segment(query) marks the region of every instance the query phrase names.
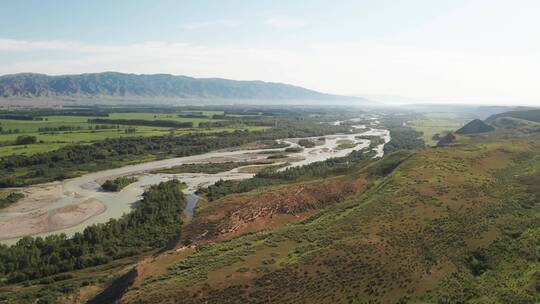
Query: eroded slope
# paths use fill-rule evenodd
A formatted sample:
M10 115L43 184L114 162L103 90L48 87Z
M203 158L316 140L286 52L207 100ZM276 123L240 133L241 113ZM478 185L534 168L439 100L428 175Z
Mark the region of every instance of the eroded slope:
M161 275L148 277L122 297L122 303L247 303L314 303L391 303L417 301L423 303L457 303L461 302L506 303L517 299L521 303L536 303L539 286L538 250L540 243L540 227L537 204L540 194L536 181L540 180L540 148L537 138L497 141L490 135L474 139L475 144L465 142L453 146L391 155L371 166L341 179L347 179L350 184L364 174L368 177L365 191L359 191L341 203L328 205L324 211L316 213L299 222L210 244L197 246L193 253L174 261ZM247 200L244 204L258 204Z

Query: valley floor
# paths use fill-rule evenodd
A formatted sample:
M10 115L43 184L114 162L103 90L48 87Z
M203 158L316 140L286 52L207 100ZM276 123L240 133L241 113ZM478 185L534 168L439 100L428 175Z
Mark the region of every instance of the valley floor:
M121 303L169 303L172 299L181 303L533 303L539 302L540 270L538 262L540 245L539 188L537 182L540 177L540 140L535 136L501 140L496 134L461 137L453 146L392 154L373 164L361 166L353 172L337 178L290 185L221 199L201 208L201 219L186 226L186 238L197 230L203 237L189 239L192 244L176 250L182 255L172 259L176 253L170 253L145 262L143 269L156 269L154 275L143 271L135 287L130 288L121 298ZM286 199L289 210L273 206ZM295 196L293 188L308 194Z
M54 295L54 301L64 303L353 303L540 303L540 136L538 132L503 129L481 134L459 135L446 146L418 148L416 132L400 129L400 135L383 158L375 159L360 153L291 171L286 174L268 173L243 182L217 183L199 194L207 198L198 204L195 218L183 221L180 235L165 248L115 260L108 264L70 272L68 277L58 276L0 287L0 292L22 303L33 303L37 296ZM46 281L58 278L56 284Z

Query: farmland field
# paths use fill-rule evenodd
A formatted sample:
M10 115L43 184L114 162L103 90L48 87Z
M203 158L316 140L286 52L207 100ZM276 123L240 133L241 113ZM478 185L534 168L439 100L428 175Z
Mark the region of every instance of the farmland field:
M433 139L433 135L446 131L454 131L458 129L464 125L469 119L467 118L454 113L424 113L422 118L412 121L408 123L411 127L418 131L423 132L423 138L427 145L431 146L435 145L437 141Z
M172 133L178 135L193 132L209 132L232 131L238 128L225 127L205 128L198 129L199 123L204 122L215 122L220 120L212 119L212 115L222 115L223 111L203 111L197 112L207 116L206 118L192 117L178 117L178 115L188 115L193 112L159 113L146 113L142 112L126 113L111 113L106 117L98 117L102 119L139 120L151 121L158 120L162 121L189 122L193 123L193 128L176 128L151 126L104 124L99 124L104 128L96 128L97 124L87 122L96 116L64 116L60 115L54 116L40 116L40 120L28 120L0 119L0 156L15 155L20 154L29 155L42 152L51 151L70 144L95 142L108 139L126 137L155 136L166 135ZM15 145L16 138L22 135L36 136L38 143L31 145ZM242 126L242 129L259 130L266 128L261 126ZM242 117L237 115L234 117Z

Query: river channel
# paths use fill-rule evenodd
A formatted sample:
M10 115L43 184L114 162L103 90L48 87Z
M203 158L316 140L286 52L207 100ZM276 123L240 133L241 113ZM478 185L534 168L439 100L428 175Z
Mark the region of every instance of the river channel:
M196 155L149 162L96 172L58 182L30 186L20 189L25 195L24 199L12 206L0 211L0 243L12 244L25 235L42 236L59 233L64 233L69 236L81 231L89 225L105 222L112 218L118 218L127 213L136 205L145 189L151 185L176 178L187 184L186 192L188 200L185 217L192 218L198 198L194 193L200 187L206 187L220 180L245 179L253 177L255 173L248 173L240 167L232 170L215 174L195 173L169 174L157 173L153 171L183 164L218 162L243 161L255 162L265 160L274 151L280 151L286 148L268 149L229 151L217 151ZM384 139L384 143L374 148L377 157L382 157L384 144L390 141L390 135L388 130L378 128L378 121L373 121L368 129L363 125L350 126L355 134L340 134L324 136L324 143L297 153L288 153L290 160L287 166L279 170L283 170L289 167L305 165L333 157L345 156L355 150L370 149L370 140L356 138L361 135L377 136ZM103 192L100 185L103 181L119 176L136 176L138 181L117 192ZM347 142L357 144L353 148L337 149L339 143ZM298 146L298 139L283 139L278 141L287 143L292 147Z

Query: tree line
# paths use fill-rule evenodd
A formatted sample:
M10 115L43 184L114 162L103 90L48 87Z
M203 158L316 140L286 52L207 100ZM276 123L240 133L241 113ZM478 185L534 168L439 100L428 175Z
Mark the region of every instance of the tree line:
M303 179L325 177L342 174L349 172L355 165L364 160L371 159L374 155L373 151L358 150L360 151L354 151L344 157L330 158L326 160L312 163L307 165L288 168L282 171L268 170L264 170L258 173L252 179L238 180L221 180L206 188L201 188L195 193L205 196L210 202L232 193L242 193L251 191L258 188L271 185L282 184Z
M174 157L180 157L204 153L214 150L236 146L261 140L271 140L283 138L318 136L348 131L346 127L325 125L312 122L292 122L282 121L278 127L260 131L237 130L232 132L198 133L191 133L178 136L173 135L145 137L130 137L109 139L88 145L79 144L66 146L56 150L30 155L11 155L0 158L0 187L6 187L21 186L64 179L76 176L82 172L92 172L112 168L150 156L157 158Z
M331 175L341 174L345 173L352 168L360 161L372 158L375 155L373 151L366 152L362 150L352 152L345 157L333 158L299 167L291 167L282 171L264 170L256 174L253 178L244 180L229 180L225 181L221 180L206 188L202 188L197 191L197 194L205 196L209 201L212 201L232 193L244 193L262 187L270 185L280 184L305 178L314 177L325 177ZM389 128L392 136L391 141L384 146L385 155L396 151L423 148L425 144L421 137L423 133L407 127L393 125ZM309 146L308 140L301 140L304 145ZM381 163L387 163L384 159Z
M389 128L391 137L391 141L384 146L384 153L390 153L396 151L405 149L408 150L421 148L425 147L425 143L421 137L424 134L409 127L393 127Z
M239 119L238 118L231 120L215 121L203 122L199 122L199 128L219 128L235 126L241 125L248 126L275 126L276 122L272 120L273 121L265 120L251 120Z
M60 273L107 263L113 260L138 254L146 251L165 246L170 240L179 236L182 222L182 214L186 204L186 200L181 190L181 184L177 179L152 186L144 192L142 200L138 207L131 212L118 219L111 219L107 223L88 226L82 233L77 233L71 238L67 238L65 234L53 235L42 238L23 237L13 246L0 245L0 274L9 283L13 283L42 278Z
M124 125L147 126L161 127L174 128L193 128L193 122L181 122L170 120L155 120L133 119L89 119L87 123L96 124L109 124Z
M120 191L127 186L137 181L137 178L133 177L118 177L118 178L111 180L109 180L105 181L102 185L102 189L108 191L116 192Z

